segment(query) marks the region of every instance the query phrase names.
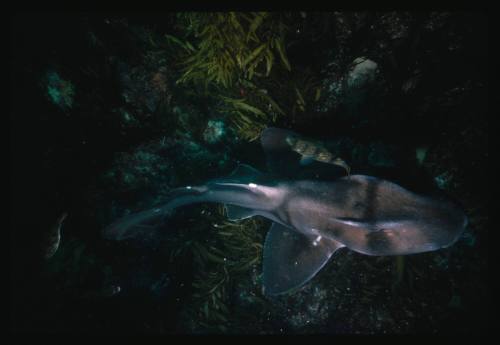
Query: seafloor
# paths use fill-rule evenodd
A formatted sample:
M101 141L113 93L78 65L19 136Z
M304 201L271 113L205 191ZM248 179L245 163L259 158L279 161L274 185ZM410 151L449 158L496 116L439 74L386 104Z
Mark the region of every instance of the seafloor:
M488 150L488 77L491 73L487 57L487 16L477 12L314 12L247 14L247 27L240 14L221 14L250 32L235 44L239 31L220 30L218 40L199 27L215 28L222 18L200 12L139 15L47 14L17 14L11 17L10 180L10 312L12 332L73 332L127 334L481 334L489 330L488 215L486 194L492 186L487 174ZM350 165L353 172L383 177L422 192L440 191L459 202L470 220L464 235L451 247L432 252L405 256L366 256L342 248L311 282L295 293L271 298L262 294L262 246L270 221L259 218L228 222L220 205L202 204L184 208L158 227L135 240L117 241L103 239L101 230L118 217L158 205L173 187L196 184L228 174L241 162L266 171L266 160L256 136L266 126L284 127L318 140ZM68 215L62 224L60 245L52 258L42 257L55 223L65 211ZM240 69L231 64L237 55L260 40L267 51L259 61L257 50ZM226 74L210 75L219 68Z

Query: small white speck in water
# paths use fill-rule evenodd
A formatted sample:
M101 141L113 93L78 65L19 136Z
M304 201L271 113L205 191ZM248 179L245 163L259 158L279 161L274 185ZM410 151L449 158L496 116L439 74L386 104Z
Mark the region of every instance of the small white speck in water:
M254 183L249 183L248 186L252 188L254 188L258 186Z
M155 213L160 212L161 209L159 208L155 209L154 210Z
M319 234L318 237L313 241L313 245L316 246L317 246L322 238L321 234L320 236Z
M191 186L187 186L186 189L191 189L192 187Z

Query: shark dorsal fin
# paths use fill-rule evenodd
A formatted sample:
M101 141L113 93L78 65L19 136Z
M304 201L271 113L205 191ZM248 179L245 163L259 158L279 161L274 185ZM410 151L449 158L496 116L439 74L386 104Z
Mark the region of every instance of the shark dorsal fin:
M262 173L249 165L245 164L239 164L233 171L230 175L230 177L235 178L244 178L249 177L254 178L259 176L263 174Z
M287 138L294 137L294 138L298 136L295 132L288 130L279 128L269 127L264 130L261 135L260 141L266 157L268 170L272 173L282 176L290 177L295 175L299 168L300 155L292 151L289 144L287 142Z

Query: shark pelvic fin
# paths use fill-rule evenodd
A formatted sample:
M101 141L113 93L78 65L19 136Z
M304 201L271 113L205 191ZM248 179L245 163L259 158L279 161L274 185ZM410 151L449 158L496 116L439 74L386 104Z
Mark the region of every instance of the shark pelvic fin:
M225 204L226 214L227 212L227 218L232 221L235 221L244 219L249 218L256 215L255 210L234 205Z

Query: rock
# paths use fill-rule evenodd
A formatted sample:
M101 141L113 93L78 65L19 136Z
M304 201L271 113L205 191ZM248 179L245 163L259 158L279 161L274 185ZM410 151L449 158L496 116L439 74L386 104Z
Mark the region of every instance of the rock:
M368 162L370 165L378 167L393 167L396 165L395 158L395 150L387 145L380 143L376 142L369 145Z
M169 285L170 287L171 280L168 274L164 273L163 275L162 273L158 280L154 282L151 286L151 291L155 296L160 297L164 297L167 292Z
M358 57L353 62L353 67L348 74L347 79L347 88L361 88L374 81L376 76L378 72L378 65L373 61L366 58Z
M445 172L435 177L434 180L439 188L442 189L446 189L449 187L451 180L452 182L452 177L451 173L447 172Z
M158 121L156 117L163 113L171 108L172 94L169 84L171 83L165 60L162 54L149 51L142 55L142 63L133 65L121 60L116 59L116 72L118 76L118 81L121 87L121 95L124 102L123 106L119 109L121 124L126 127L140 127L154 119Z
M321 284L318 285L308 284L299 291L291 295L277 298L273 301L274 307L276 307L279 314L277 317L286 321L291 330L298 333L309 332L305 330L321 329L329 319L330 307L328 292Z
M344 105L345 109L336 116L360 116L362 111L362 107L368 95L368 91L376 80L379 72L378 64L371 60L366 58L358 57L352 62L350 70L333 75L324 79L322 83L322 87L325 95L321 103L318 104L317 111L322 112L333 112L338 110L339 106ZM337 64L332 62L333 66Z
M119 78L123 88L122 95L124 101L132 106L138 111L143 111L153 113L157 108L162 96L162 88L158 88L155 86L159 84L158 80L161 79L158 75L159 72L149 72L144 66L131 67L122 62L118 64L119 68Z
M462 301L460 296L458 295L453 295L448 304L449 307L451 308L458 309L462 308Z
M209 120L206 128L205 129L203 133L203 137L205 141L211 144L215 143L220 141L222 137L225 133L225 126L223 121L219 120Z
M46 74L43 81L47 96L52 103L57 106L64 111L72 109L75 93L75 87L71 81L63 79L58 72L53 70L49 70Z

